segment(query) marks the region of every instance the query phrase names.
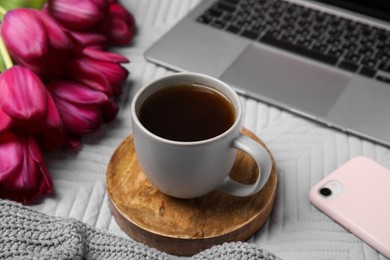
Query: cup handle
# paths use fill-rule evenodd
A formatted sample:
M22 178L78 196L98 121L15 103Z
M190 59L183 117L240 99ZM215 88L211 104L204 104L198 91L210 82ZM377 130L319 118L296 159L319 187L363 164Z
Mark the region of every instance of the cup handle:
M271 174L272 168L272 160L270 155L264 147L256 141L245 135L240 133L240 135L234 139L231 146L234 148L241 150L251 156L255 161L259 170L258 178L254 184L243 184L236 181L232 179L228 176L225 180L221 187L219 187L220 190L235 196L242 197L251 196L255 194L261 190L267 182Z

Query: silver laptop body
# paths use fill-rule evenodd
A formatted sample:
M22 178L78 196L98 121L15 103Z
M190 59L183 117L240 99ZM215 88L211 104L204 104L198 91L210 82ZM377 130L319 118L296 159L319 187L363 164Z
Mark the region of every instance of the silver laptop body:
M361 69L353 72L348 66L334 65L329 65L328 61L313 59L306 55L300 55L275 45L270 42L247 38L217 27L199 22L200 17L206 10L210 11L215 1L209 0L204 0L176 25L145 52L145 56L148 60L177 71L188 71L204 73L219 78L234 87L238 92L330 126L365 138L386 145L390 147L390 73L385 70L378 70L374 72ZM390 30L390 22L321 2L307 1L289 1L296 5L301 5L305 8L312 9L349 19L358 23L360 27L350 30L366 30L369 34L372 27L382 31ZM374 55L375 59L382 60L389 58L381 52ZM384 7L382 17L390 17L390 13ZM381 2L388 6L387 0L373 0L369 2ZM389 47L390 56L390 36L385 42ZM266 2L274 2L274 0L256 0ZM364 0L350 0L350 2L358 2ZM232 3L237 0L224 0ZM335 2L348 0L331 0ZM285 14L277 13L279 17Z

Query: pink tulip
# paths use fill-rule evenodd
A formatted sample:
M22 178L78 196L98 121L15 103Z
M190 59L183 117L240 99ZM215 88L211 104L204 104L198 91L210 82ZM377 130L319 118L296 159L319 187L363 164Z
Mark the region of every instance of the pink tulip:
M133 37L135 28L135 20L131 13L116 1L107 0L49 0L48 4L44 10L52 16L67 29L69 34L70 34L75 38L88 46L96 46L89 43L94 42L95 44L98 40L101 47L107 43L117 45L125 45L129 43ZM104 43L94 35L90 33L104 36Z
M27 67L40 75L49 76L58 76L64 74L73 55L74 47L72 42L66 33L62 29L58 23L51 17L43 12L38 10L25 8L19 8L7 12L2 21L1 32L4 42L13 59L18 63Z
M30 70L21 66L16 65L0 74L0 89L2 94L0 97L0 106L7 114L13 118L21 120L39 120L46 115L47 99L47 90L39 78Z
M80 31L88 28L103 20L107 14L108 10L108 2L105 0L49 0L47 8L48 12L67 29L75 30Z
M45 165L39 146L31 136L19 133L8 132L0 134L0 197L3 198L15 200L24 203L30 203L37 200L43 196L52 192L52 180Z
M118 63L127 61L127 59L115 54L98 50L86 49L84 50L83 55L79 58L74 60L71 64L69 72L69 76L75 80L93 89L103 92L109 96L117 96L121 94L121 85L128 76L129 72Z
M74 135L82 135L96 131L103 124L102 110L101 112L102 106L106 106L110 102L107 96L102 92L91 89L77 82L67 81L57 81L50 83L48 87L55 101L67 132Z
M57 148L62 144L64 132L62 122L56 107L49 93L39 77L30 70L19 65L16 65L0 74L0 108L0 133L10 130L20 130L32 135L36 136L38 141L44 149L53 149Z
M108 43L116 45L124 45L128 44L132 39L134 35L135 25L135 20L131 13L127 11L124 7L115 1L111 1L109 7L109 11L107 16L105 20L104 20L94 28L95 31L103 33L107 38Z

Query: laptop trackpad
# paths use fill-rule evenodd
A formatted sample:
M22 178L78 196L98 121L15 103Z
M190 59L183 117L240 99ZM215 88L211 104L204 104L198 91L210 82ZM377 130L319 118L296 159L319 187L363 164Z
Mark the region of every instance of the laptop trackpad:
M285 108L293 108L305 112L319 116L325 116L329 111L347 84L350 79L347 73L339 72L331 68L327 68L312 62L297 58L292 55L271 48L254 45L251 45L246 48L227 70L221 75L221 80L233 85L240 89L246 90L249 94L254 94L267 101Z

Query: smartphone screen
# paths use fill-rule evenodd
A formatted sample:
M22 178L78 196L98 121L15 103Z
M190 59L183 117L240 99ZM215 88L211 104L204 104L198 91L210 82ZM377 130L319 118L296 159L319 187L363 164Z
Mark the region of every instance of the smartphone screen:
M368 158L359 156L352 159L343 165L312 187L309 195L311 203L345 228L375 249L380 253L390 259L390 170Z

